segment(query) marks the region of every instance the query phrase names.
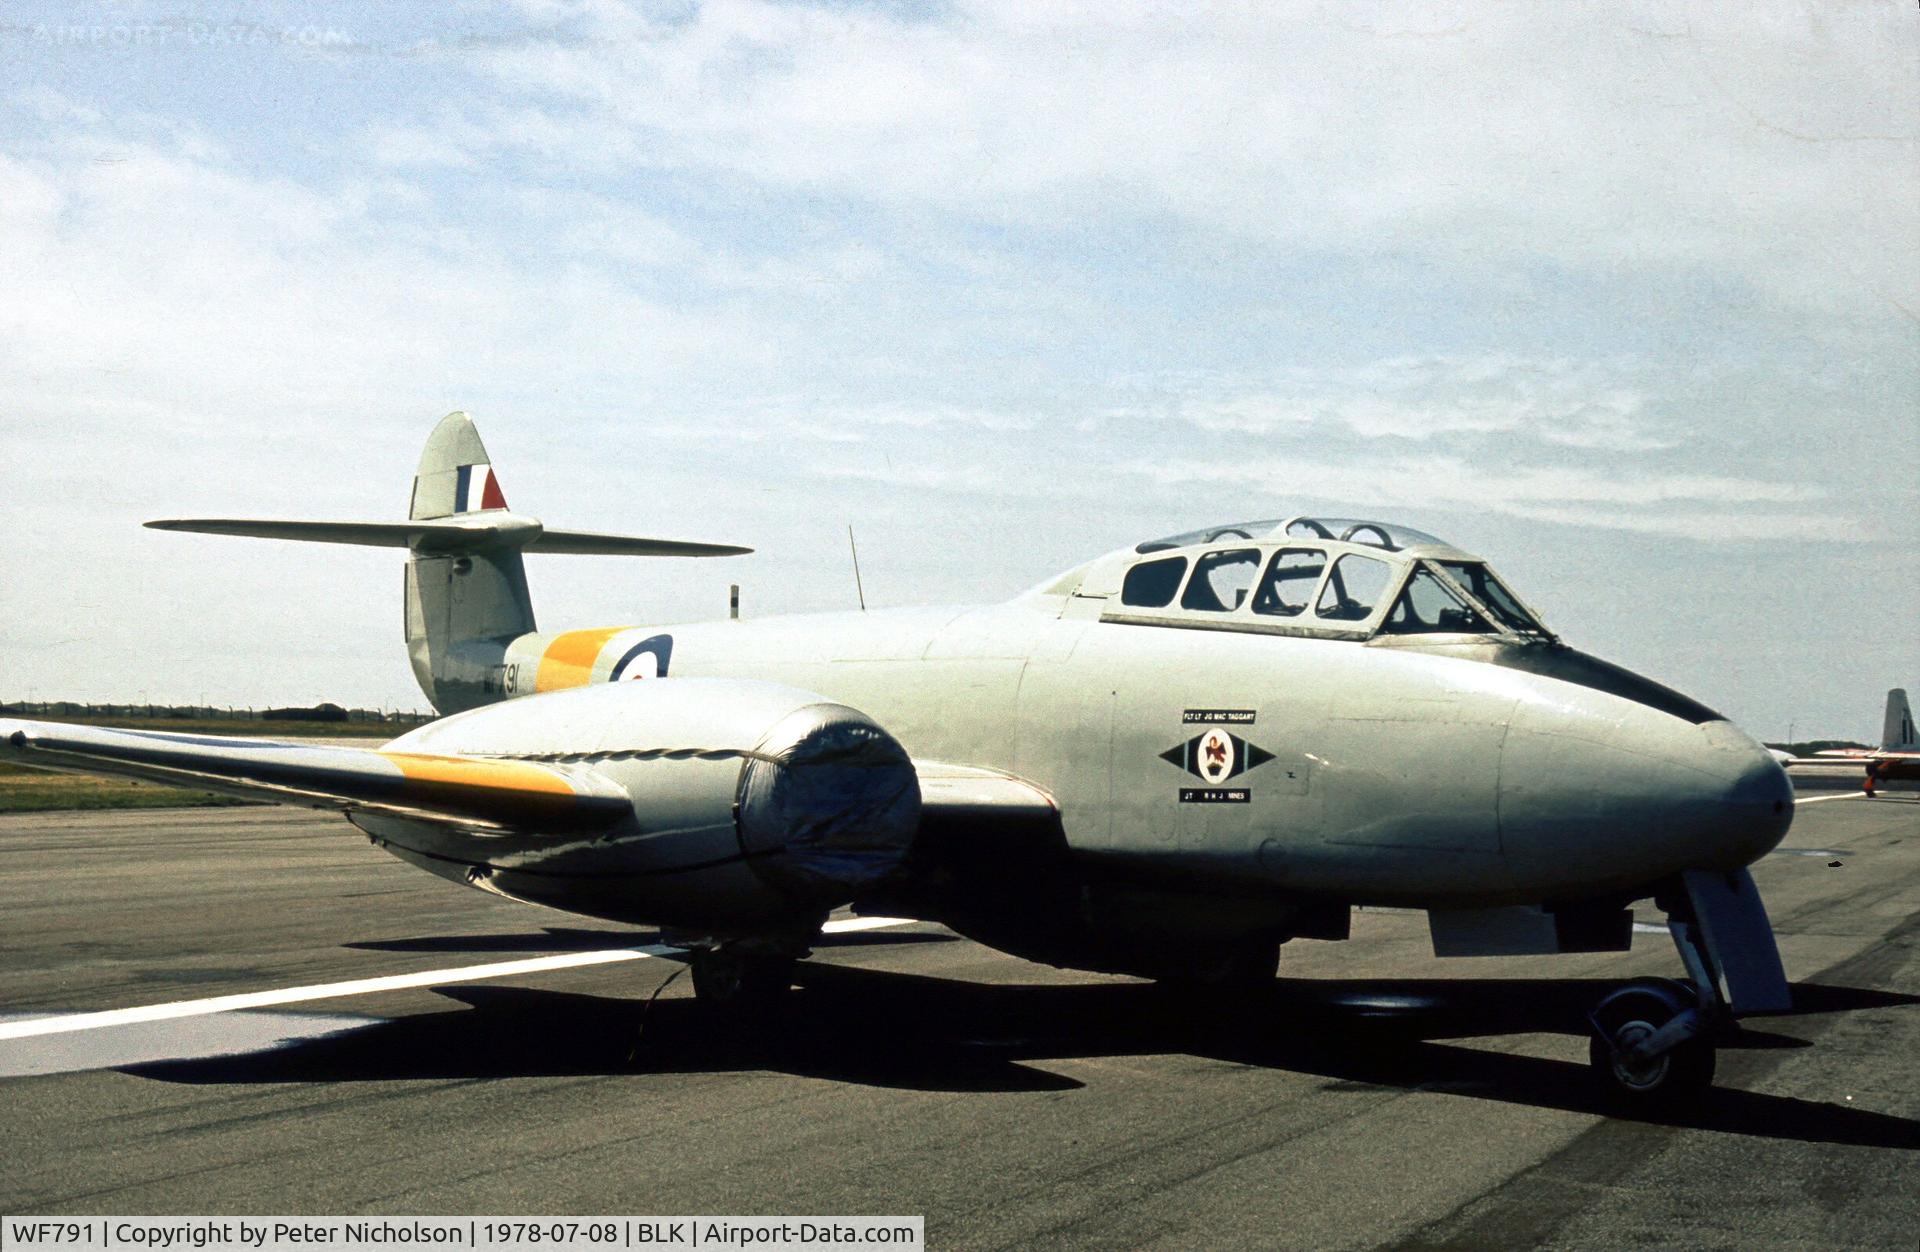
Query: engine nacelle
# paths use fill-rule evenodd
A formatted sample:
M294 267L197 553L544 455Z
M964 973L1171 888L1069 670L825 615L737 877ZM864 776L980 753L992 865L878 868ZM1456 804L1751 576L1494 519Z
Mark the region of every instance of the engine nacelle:
M594 686L517 699L469 711L420 728L390 745L388 750L530 759L589 770L624 789L633 803L632 820L590 835L490 834L361 813L354 819L398 856L435 872L499 894L609 919L726 934L757 933L796 926L883 880L904 861L918 828L920 797L916 773L901 744L862 712L795 688L757 681L677 678Z

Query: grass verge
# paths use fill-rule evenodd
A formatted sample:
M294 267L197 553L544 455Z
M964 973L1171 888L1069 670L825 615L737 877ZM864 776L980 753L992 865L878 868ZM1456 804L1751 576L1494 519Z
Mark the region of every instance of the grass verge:
M234 806L252 803L223 795L125 779L81 774L56 773L11 766L0 766L0 813L143 808Z
M209 792L123 778L44 771L11 764L0 764L0 813L142 808L238 806L254 802ZM128 717L124 718L38 717L26 720L114 726L158 731L268 738L366 738L371 744L396 737L410 727L368 722L308 722L289 720L240 720Z

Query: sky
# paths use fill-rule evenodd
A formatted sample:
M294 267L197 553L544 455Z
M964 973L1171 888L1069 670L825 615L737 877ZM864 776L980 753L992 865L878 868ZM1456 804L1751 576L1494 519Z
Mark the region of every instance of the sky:
M738 581L748 616L854 607L846 528L854 527L869 605L991 603L1112 547L1224 520L1317 512L1398 520L1485 555L1569 642L1681 688L1765 738L1875 735L1887 687L1920 688L1920 17L1911 3L1190 4L1031 0L202 5L180 1L0 7L0 697L422 707L401 646L400 553L146 532L142 519L202 514L397 519L427 430L450 409L474 414L510 503L554 526L752 544L733 562L529 557L542 628L715 618Z

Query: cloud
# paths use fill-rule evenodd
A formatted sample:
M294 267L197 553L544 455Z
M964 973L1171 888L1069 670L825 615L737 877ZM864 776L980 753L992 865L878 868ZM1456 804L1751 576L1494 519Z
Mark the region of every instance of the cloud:
M1850 520L1835 513L1821 488L1726 475L1652 474L1557 466L1503 467L1456 458L1400 454L1340 464L1301 458L1133 461L1121 471L1165 490L1224 485L1256 485L1270 498L1291 501L1337 502L1387 511L1425 509L1484 511L1514 517L1609 529L1673 535L1708 541L1776 539L1849 529Z
M1562 358L1529 359L1496 353L1466 356L1398 357L1351 367L1289 370L1263 384L1244 383L1231 395L1208 394L1221 384L1201 382L1198 393L1180 396L1173 410L1179 419L1203 431L1302 436L1333 427L1362 437L1424 442L1492 435L1611 452L1658 450L1675 446L1679 439L1645 421L1647 368L1630 362L1578 361Z
M741 377L779 350L781 328L670 296L653 298L602 269L580 264L531 265L447 218L444 203L419 185L388 179L317 185L275 173L258 174L190 128L86 122L77 112L43 142L0 154L0 260L10 279L0 310L0 402L20 418L76 412L138 422L176 413L201 422L225 414L248 421L266 396L285 411L330 420L354 413L442 411L481 375L563 378L591 360L592 375L579 378L579 400L648 392L669 381ZM708 263L698 248L663 225L639 232L641 214L597 222L633 248L649 247L672 269ZM577 206L561 206L580 233L597 224ZM546 224L553 215L529 201L526 216Z
M1908 664L1912 633L1880 628L1864 649L1847 632L1913 617L1916 255L1920 232L1914 22L1901 6L1181 6L959 0L928 4L529 2L516 9L368 9L350 48L44 47L0 31L42 85L0 108L0 514L20 541L0 556L9 638L64 638L78 611L99 641L156 636L155 652L99 646L84 677L104 695L162 672L187 683L353 699L352 683L411 699L389 600L366 591L368 553L299 550L294 560L135 530L158 510L379 514L398 504L425 425L452 406L475 410L505 468L510 498L565 525L752 541L767 555L747 570L548 562L539 572L543 622L702 616L724 601L707 582L749 578L755 606L836 604L848 520L902 602L997 595L1117 542L1292 506L1400 517L1499 546L1501 561L1553 573L1601 613L1624 580L1738 569L1700 609L1702 631L1847 668ZM1754 538L1767 538L1772 579L1796 588L1799 626L1743 597ZM289 599L328 606L329 654L277 647ZM1672 629L1615 614L1646 655L1666 655ZM1749 665L1754 703L1798 687ZM1675 561L1646 562L1634 533L1670 543ZM51 662L25 672L45 689L77 671Z
M1910 71L1920 33L1898 6L1429 6L1416 16L1397 6L1213 6L1203 22L1175 6L970 0L928 11L715 0L659 18L646 7L601 3L570 9L563 36L470 53L469 62L521 103L446 127L585 161L726 173L756 183L1041 226L1095 216L1170 217L1293 252L1419 253L1456 267L1531 260L1596 275L1679 270L1741 281L1759 300L1869 319L1920 306L1920 205L1914 169L1920 82Z

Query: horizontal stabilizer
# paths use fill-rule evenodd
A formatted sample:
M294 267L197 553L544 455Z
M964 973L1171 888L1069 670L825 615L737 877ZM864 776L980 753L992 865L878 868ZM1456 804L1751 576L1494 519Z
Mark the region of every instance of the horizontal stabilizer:
M608 828L632 814L625 790L585 768L520 761L0 719L0 761L59 771L115 775L273 802L347 811L367 810L483 831L576 831Z
M634 537L586 532L545 530L540 537L527 545L525 550L538 553L593 555L676 556L698 557L744 555L753 552L752 548L742 546Z
M400 547L426 552L461 552L501 546L539 553L603 555L702 557L744 555L753 549L740 546L545 529L537 520L517 514L495 511L440 519L399 522L346 522L279 519L194 518L148 521L145 525L152 529L350 545Z

